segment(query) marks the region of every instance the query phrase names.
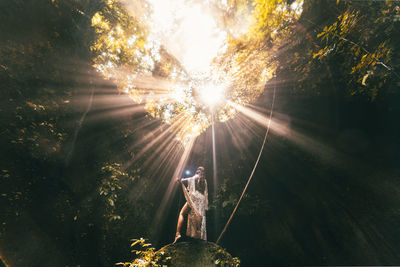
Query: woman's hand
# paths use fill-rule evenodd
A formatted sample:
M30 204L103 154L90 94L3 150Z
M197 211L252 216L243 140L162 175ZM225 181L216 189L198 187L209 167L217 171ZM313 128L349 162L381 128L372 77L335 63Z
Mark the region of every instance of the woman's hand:
M176 178L176 182L179 183L180 183L182 179L180 178Z

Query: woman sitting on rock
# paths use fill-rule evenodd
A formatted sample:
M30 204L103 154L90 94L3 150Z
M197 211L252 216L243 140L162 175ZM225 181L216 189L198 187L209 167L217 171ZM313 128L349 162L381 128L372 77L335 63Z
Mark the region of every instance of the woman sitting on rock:
M177 225L177 229L175 238L174 243L181 238L180 230L184 221L184 216L188 214L187 228L186 235L190 237L198 239L207 240L206 227L206 220L205 211L208 210L208 193L207 182L205 178L204 171L204 167L199 166L197 170L195 176L188 178L178 178L177 181L181 183L184 194L186 201L180 212ZM188 186L187 189L183 183L183 182L187 180Z

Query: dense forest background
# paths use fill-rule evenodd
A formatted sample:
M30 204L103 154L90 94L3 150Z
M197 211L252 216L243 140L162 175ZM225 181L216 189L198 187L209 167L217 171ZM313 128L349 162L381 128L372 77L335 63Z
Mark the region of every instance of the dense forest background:
M233 255L240 258L243 266L312 265L398 265L400 261L400 70L400 3L396 1L331 1L305 0L300 18L292 23L281 21L269 13L273 4L289 1L231 1L234 8L244 4L257 10L259 22L250 40L233 42L228 52L232 54L273 49L274 57L263 55L275 68L275 77L266 84L264 92L252 105L259 107L261 113L268 114L276 88L273 119L286 130L272 129L252 183L231 225L220 243ZM133 259L129 247L131 238L147 237L157 249L173 240L177 215L185 199L177 190L161 218L156 216L174 171L174 165L151 167L148 161L161 153L155 144L138 158L134 156L147 144L140 141L145 137L154 138L163 131L163 123L148 115L142 104L134 104L128 96L120 93L112 80L106 80L94 70L91 47L97 38L91 18L107 4L102 0L63 1L53 0L2 0L0 4L0 172L0 258L10 266L113 266L116 262ZM241 115L235 119L252 126L252 131L244 127L233 130L242 139L232 138L224 122L215 123L218 182L210 185L211 208L207 215L209 241L215 241L234 206L253 167L266 128ZM211 130L207 129L197 140L187 166L193 170L200 164L206 167L208 178L213 176ZM282 33L277 35L269 31L268 24L282 23ZM240 139L240 146L233 145Z

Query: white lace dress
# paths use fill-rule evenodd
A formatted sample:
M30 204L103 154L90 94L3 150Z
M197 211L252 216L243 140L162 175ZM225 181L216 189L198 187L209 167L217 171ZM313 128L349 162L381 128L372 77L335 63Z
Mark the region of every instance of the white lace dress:
M207 182L205 179L205 189L203 194L196 190L196 181L201 178L197 175L190 178L182 179L182 181L188 181L188 188L185 187L183 183L182 184L183 191L187 202L191 209L190 210L188 215L187 230L186 235L198 239L207 240L206 225L206 216L205 211L208 210L208 193Z

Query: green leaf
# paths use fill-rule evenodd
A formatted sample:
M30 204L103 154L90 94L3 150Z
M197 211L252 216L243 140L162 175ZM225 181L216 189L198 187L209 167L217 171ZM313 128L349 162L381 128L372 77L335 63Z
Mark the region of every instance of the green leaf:
M135 246L137 243L141 242L140 238L139 240L137 240L131 244L131 247Z

